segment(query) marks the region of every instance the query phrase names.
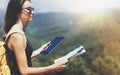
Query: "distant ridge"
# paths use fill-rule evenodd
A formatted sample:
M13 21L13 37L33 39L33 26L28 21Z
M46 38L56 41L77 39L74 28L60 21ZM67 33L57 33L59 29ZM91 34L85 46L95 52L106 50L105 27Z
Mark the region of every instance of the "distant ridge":
M3 21L5 13L5 11L1 10L0 11L0 22Z

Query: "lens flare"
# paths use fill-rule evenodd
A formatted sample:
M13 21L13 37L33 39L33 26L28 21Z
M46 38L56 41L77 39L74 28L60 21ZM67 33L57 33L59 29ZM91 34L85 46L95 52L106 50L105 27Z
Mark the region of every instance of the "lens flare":
M120 1L118 0L70 0L68 3L68 7L69 11L74 12L96 12L94 13L98 12L102 12L107 11L107 10L112 8L116 8L120 7Z

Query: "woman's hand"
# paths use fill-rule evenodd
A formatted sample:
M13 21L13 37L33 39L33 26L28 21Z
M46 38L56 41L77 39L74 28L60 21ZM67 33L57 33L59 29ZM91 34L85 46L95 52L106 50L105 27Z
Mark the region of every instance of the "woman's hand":
M63 60L63 61L56 63L55 63L52 65L51 66L53 69L53 71L57 71L58 72L64 70L68 62L68 60Z
M40 51L41 49L41 51L46 49L50 46L51 42L51 41L48 42L42 45L39 49Z
M41 52L42 51L48 48L51 43L51 41L49 41L49 42L43 45L38 49L34 51L33 52L31 56L32 57L34 57L40 54Z

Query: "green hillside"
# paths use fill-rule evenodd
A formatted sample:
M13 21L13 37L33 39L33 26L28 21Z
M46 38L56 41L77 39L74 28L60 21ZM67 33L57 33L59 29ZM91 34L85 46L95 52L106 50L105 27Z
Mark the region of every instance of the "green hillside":
M73 13L38 13L34 15L34 20L31 22L29 24L26 30L26 33L28 37L32 43L35 49L39 48L41 45L53 39L58 36L64 36L65 38L63 42L50 54L42 55L42 54L33 59L33 65L36 66L44 66L49 65L53 63L54 59L58 58L66 54L70 51L71 51L82 44L85 48L87 52L83 55L70 59L70 61L65 71L58 73L51 73L46 75L50 75L96 75L120 75L120 59L119 61L120 53L120 12L117 8L116 10L112 10L108 12L104 13L104 15L92 14L92 15L88 13L75 14Z

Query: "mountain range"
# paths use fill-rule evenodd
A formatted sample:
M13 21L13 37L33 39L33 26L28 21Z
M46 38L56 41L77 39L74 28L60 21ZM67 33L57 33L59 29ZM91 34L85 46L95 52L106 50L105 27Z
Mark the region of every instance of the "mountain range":
M51 63L51 61L66 54L77 47L78 47L81 45L85 46L86 52L83 56L72 59L71 62L69 66L68 72L64 72L64 74L62 75L81 75L79 74L86 75L101 75L102 72L102 75L113 75L120 72L116 72L116 70L114 74L112 72L114 71L109 71L110 73L107 73L107 70L112 69L110 65L110 67L111 68L106 68L103 72L101 69L100 73L92 68L99 68L99 67L104 69L106 67L101 67L102 64L99 64L104 62L103 66L104 65L105 65L109 66L109 63L112 62L114 62L109 59L105 61L107 55L108 56L114 57L114 61L118 63L119 61L115 59L119 59L120 55L120 11L119 9L115 9L107 12L101 13L76 13L36 13L34 16L34 20L27 25L26 30L26 34L33 45L34 50L35 49L47 42L50 41L56 37L65 37L64 41L51 53L47 55L43 55L36 57L38 58L33 59L33 64L34 66L47 65ZM1 11L0 14L0 26L4 24L3 23L4 11ZM4 34L2 30L0 28L0 36L2 37L3 33ZM117 69L116 66L112 68L114 69ZM106 64L105 63L106 61L110 61ZM45 62L43 63L38 63L40 62ZM95 63L94 67L93 64L93 63ZM57 75L55 74L50 74L53 75ZM96 72L95 73L95 74L92 73Z

